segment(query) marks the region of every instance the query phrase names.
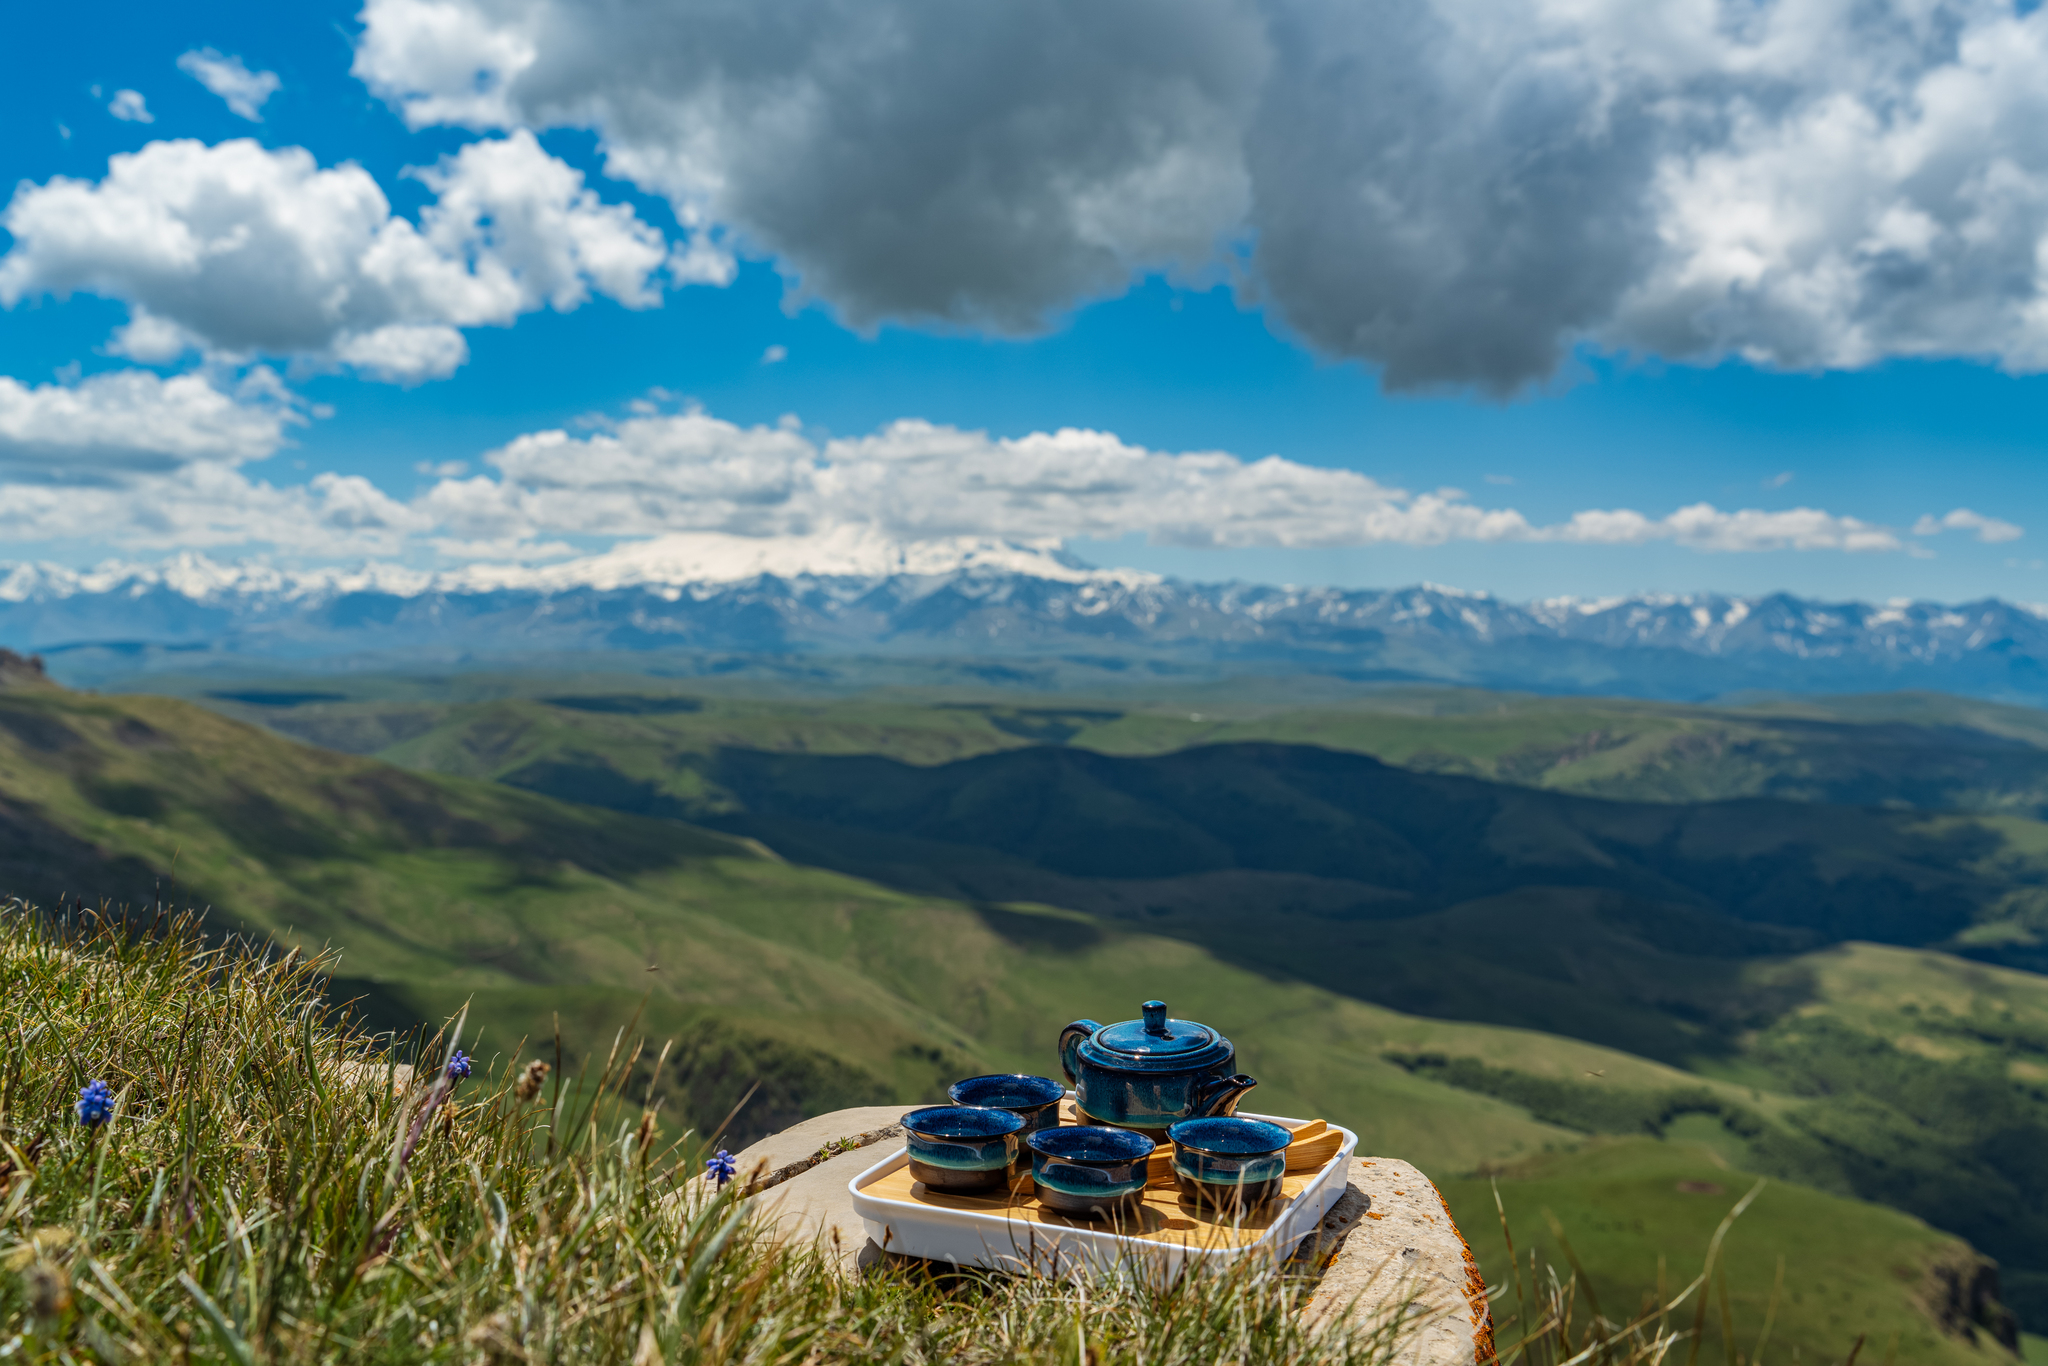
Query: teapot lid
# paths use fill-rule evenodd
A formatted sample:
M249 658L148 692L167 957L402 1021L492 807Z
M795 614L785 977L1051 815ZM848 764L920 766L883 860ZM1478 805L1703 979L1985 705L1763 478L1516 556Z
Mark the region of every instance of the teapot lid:
M1197 1022L1168 1018L1165 1002L1155 1000L1143 1003L1143 1019L1127 1021L1096 1031L1092 1041L1105 1051L1124 1056L1164 1060L1182 1058L1214 1047L1221 1040L1216 1031Z

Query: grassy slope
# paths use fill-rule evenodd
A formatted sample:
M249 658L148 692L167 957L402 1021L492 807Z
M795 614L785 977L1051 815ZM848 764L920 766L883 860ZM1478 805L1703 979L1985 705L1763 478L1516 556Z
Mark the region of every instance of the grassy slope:
M786 1360L1064 1361L1080 1319L1105 1359L1162 1362L1347 1360L1340 1344L1307 1340L1272 1288L1201 1284L1155 1298L1121 1285L1008 1280L979 1288L888 1273L840 1283L721 1225L724 1212L670 1194L702 1154L633 1135L639 1112L603 1083L520 1099L509 1092L517 1067L471 1077L431 1125L412 1125L426 1088L392 1094L360 1046L325 1029L312 967L276 957L196 956L196 936L136 944L106 934L60 946L28 916L0 916L0 1029L24 1054L0 1098L0 1138L35 1155L33 1180L11 1174L0 1256L17 1275L0 1276L0 1336L18 1360L447 1361L483 1345L502 1357L726 1359L735 1353ZM1874 1334L1889 1361L1960 1366L1967 1354L1912 1309L1934 1258L1967 1261L1968 1252L1893 1213L1774 1186L1738 1228L1727 1263L1740 1341L1753 1341L1776 1255L1787 1263L1774 1360L1836 1357L1854 1325ZM1727 1195L1675 1192L1675 1180L1741 1183L1708 1153L1638 1141L1531 1159L1505 1196L1525 1246L1550 1207L1561 1213L1610 1313L1629 1309L1664 1257L1679 1280L1690 1272ZM1489 1275L1507 1281L1485 1184L1451 1181L1444 1186ZM107 1078L121 1099L107 1131L85 1132L66 1113L84 1078ZM1551 1340L1528 1359L1565 1360L1586 1341L1583 1293L1569 1341ZM1674 1360L1667 1352L1602 1354L1608 1366Z
M247 927L312 945L339 945L353 989L372 984L389 1007L449 1013L471 996L500 1033L545 1033L565 1005L574 1043L603 1039L651 991L651 1023L673 1028L706 1022L836 1059L902 1100L934 1095L942 1081L985 1065L1045 1069L1056 1026L1081 1013L1119 1019L1163 989L1189 1014L1230 1027L1265 1083L1259 1100L1280 1112L1320 1107L1392 1150L1426 1152L1439 1171L1533 1150L1567 1136L1505 1103L1412 1078L1378 1057L1384 1043L1425 1040L1437 1026L1252 973L1185 943L1103 928L1065 944L1057 918L908 896L827 871L791 866L732 839L667 822L620 817L489 785L411 774L371 761L312 751L176 701L82 697L54 692L0 694L0 806L17 824L0 839L12 892L49 901L58 890L146 902L153 875L176 869L177 886ZM1560 1040L1562 1055L1625 1068L1652 1065ZM1335 1049L1300 1022L1332 1020Z
M422 737L407 756L595 799L700 814L752 831L793 857L936 892L1067 906L1199 946L1212 955L1406 1011L1563 1033L1660 1058L1751 1091L1747 1106L1777 1125L1758 1142L1717 1132L1732 1158L1895 1205L1968 1232L2007 1260L2015 1296L2037 1317L2048 1304L2046 1168L2035 1155L2048 1140L2048 1102L2027 1024L2041 1003L2042 979L1870 946L1786 957L1799 939L1868 932L2022 952L2042 927L2041 874L2048 861L2048 827L2015 817L1924 815L1785 804L1624 808L1340 764L1336 779L1269 750L1175 750L1136 771L1065 751L991 752L937 769L845 752L878 742L873 732L840 746L827 726L798 746L757 730L769 752L723 750L749 733L736 711L716 705L688 720L560 716L561 709L516 702ZM1877 1016L1844 961L1890 962L1894 995L1910 981L1937 995L1958 977L2005 982L2019 1026L1977 1020L1913 1028ZM929 723L955 746L972 733L954 708ZM612 735L635 731L634 770L618 774ZM1070 725L1077 745L1090 737L1086 717L1028 717L1038 727ZM1589 1102L1565 1122L1598 1129L1609 1112ZM1794 936L1777 938L1757 920L1787 922ZM1477 1049L1436 1050L1486 1062Z
M825 806L829 824L845 825L838 796L850 781L870 808L883 789L916 781L872 760L890 756L918 768L1019 749L1034 739L1169 754L1192 739L1262 734L1411 761L1456 749L1472 771L1567 787L1602 787L1583 765L1629 774L1626 791L1658 798L1748 789L1705 773L1705 760L1626 766L1621 750L1583 743L1627 720L1660 744L1749 716L1627 703L1516 698L1438 690L1388 694L1344 711L1277 711L1212 727L1165 712L915 704L901 701L763 702L704 697L699 711L625 716L512 699L462 704L430 730L384 752L408 766L502 781L623 810L713 821L747 811L787 818L808 798ZM1860 921L1886 901L1924 911L1929 897L1958 892L1970 905L1954 926L1961 943L2017 962L2048 925L2048 906L2030 886L2048 859L2048 825L2002 817L1921 819L1850 813L1743 808L1689 818L1674 854L1684 861L1718 860L1720 886L1706 889L1725 905L1731 881L1755 877L1762 856L1782 853L1778 900L1841 892ZM1255 865L1238 852L1230 877L1181 878L1216 867L1168 866L1163 880L1124 866L1116 879L1078 883L1044 853L1004 841L998 858L975 830L907 824L891 811L849 839L790 822L754 827L791 856L920 890L967 897L1028 898L1115 915L1157 908L1227 914L1247 899L1327 916L1415 890L1354 876L1332 880L1270 856ZM1995 785L1997 767L2048 766L2048 753L2018 744L2036 713L1938 698L1896 698L1891 710L1926 727L1902 736L1871 699L1850 699L1842 709L1885 721L1885 727L1834 726L1827 754L1856 756L1883 794L1956 795L1935 770L1950 764L1972 782ZM1552 862L1584 841L1669 842L1672 826L1652 820L1639 836L1577 806L1526 804L1490 834L1490 844L1522 840L1526 866ZM1759 772L1794 773L1819 761L1769 753L1742 761ZM1944 936L1859 924L1830 932L1934 943ZM1602 881L1597 852L1552 869L1567 881ZM1387 1005L1465 1015L1458 1003L1381 996ZM333 708L292 722L314 735L341 728ZM1586 754L1539 771L1524 762L1532 753L1553 758L1577 745ZM731 753L784 755L780 766L754 761L735 778ZM1896 854L1913 842L1932 852L1905 868ZM1950 743L1959 726L1983 743L1975 750ZM1483 1002L1526 997L1489 988L1473 994ZM1558 1023L1524 1015L1502 1021L1560 1028ZM1629 1032L1648 1024L1639 1013L1616 1024ZM1825 858L1799 859L1800 846L1827 850ZM1482 892L1508 892L1515 883L1498 879ZM1697 867L1676 877L1697 889Z
M1878 1361L1953 1363L2011 1360L1988 1343L1978 1347L1939 1332L1919 1304L1933 1263L1968 1259L1958 1242L1892 1210L1773 1181L1737 1222L1724 1243L1723 1262L1737 1350L1753 1353L1776 1288L1778 1299L1767 1356L1775 1359L1842 1360L1862 1334L1865 1356ZM1607 1315L1633 1315L1657 1300L1659 1267L1665 1268L1667 1298L1700 1273L1704 1248L1727 1209L1756 1182L1705 1146L1634 1138L1532 1159L1499 1180L1498 1189L1526 1276L1529 1255L1569 1276L1571 1263L1548 1225L1553 1217L1561 1227ZM1493 1181L1465 1178L1440 1185L1490 1284L1510 1284L1513 1276L1495 1205ZM1702 1356L1721 1361L1724 1351L1718 1291L1709 1304ZM1503 1321L1515 1312L1513 1290L1495 1308ZM1697 1305L1688 1303L1678 1318L1690 1328Z
M337 943L372 942L402 1004L445 1010L470 991L510 1029L542 1027L559 1008L589 1037L619 1019L657 961L656 1023L700 1021L712 1009L746 1030L882 1071L896 1095L929 1094L936 1079L979 1065L1042 1067L1048 1030L1073 1013L1115 1018L1166 980L1177 1011L1226 1025L1242 1044L1246 1066L1267 1079L1256 1103L1283 1112L1322 1111L1363 1131L1368 1148L1405 1155L1440 1177L1570 1144L1576 1136L1503 1099L1454 1088L1387 1063L1385 1050L1434 1050L1535 1077L1598 1077L1597 1084L1646 1091L1698 1085L1697 1077L1623 1053L1543 1034L1419 1019L1233 965L1242 955L1054 909L971 907L778 863L736 843L666 821L623 820L487 786L400 774L376 764L307 752L171 703L42 695L0 702L15 752L0 751L0 800L161 868L168 850L182 842L181 879L205 888L204 869L231 869L243 877L217 900L261 925L305 924L324 907L352 905L352 918L320 926ZM1735 969L1737 985L1768 994L1788 978L1801 983L1808 1008L1870 996L1849 977L1796 961ZM1720 1094L1775 1118L1799 1108L1772 1064L1744 1056L1724 1060ZM252 811L251 793L283 815L284 831L342 826L354 836L346 853L220 833ZM1495 903L1496 929L1529 919L1527 905ZM420 823L419 801L444 805L457 824ZM80 737L81 753L29 719L39 715ZM115 733L136 721L159 737L141 744ZM1956 974L1975 970L1934 954L1916 957ZM1748 1155L1739 1139L1713 1136L1737 1161ZM1480 980L1472 996L1498 995L1502 984Z
M1255 998L1269 1020L1331 1007L1332 995L1250 974L1198 946L1080 917L963 907L765 858L741 843L672 822L624 819L498 787L425 776L289 745L184 705L157 699L91 699L55 693L8 696L0 708L15 724L0 731L0 791L95 845L161 869L177 857L179 880L255 927L346 946L350 976L406 981L440 999L476 990L515 993L572 982L645 989L835 1050L843 1036L820 1026L863 1017L884 1020L896 1042L928 1039L1004 1062L1032 1066L1046 1022L1077 1013L1111 1014L1163 974L1197 992L1186 1012L1227 1022ZM1622 1054L1532 1034L1416 1019L1353 1000L1342 1036L1363 1040L1337 1053L1401 1090L1414 1085L1376 1059L1382 1048L1440 1047L1538 1073L1603 1068ZM117 789L154 816L120 816L94 801ZM1250 1057L1268 1040L1304 1031L1238 1027ZM1313 1086L1276 1082L1266 1095L1331 1096L1324 1076ZM53 724L40 751L20 743L30 716ZM1484 1141L1463 1148L1438 1170L1494 1151ZM1629 1060L1648 1084L1679 1072ZM841 1051L871 1059L879 1039L860 1038ZM157 738L137 745L116 735L141 723ZM1275 1057L1276 1078L1313 1064ZM265 811L260 831L247 828L250 811Z
M388 757L454 772L479 759L457 734L483 725L502 737L514 729L542 730L519 749L530 760L573 734L577 748L614 755L640 745L668 755L708 752L721 745L821 753L875 753L928 764L1043 740L1114 753L1157 754L1202 744L1254 741L1312 744L1369 754L1404 766L1635 801L1682 801L1756 797L2035 814L2048 810L2048 712L1935 694L1785 700L1716 707L1591 698L1558 698L1446 688L1379 688L1345 697L1298 695L1270 680L1127 693L1094 701L1059 697L997 699L970 691L879 693L829 699L741 691L698 679L682 694L663 681L610 677L547 679L479 676L426 683L383 679L217 688L209 704L337 748L371 752L438 734ZM538 706L537 699L562 696L684 698L699 710L631 716ZM251 705L249 697L298 705Z
M1338 706L1203 713L1197 721L1181 711L1139 710L1077 733L1072 742L1117 753L1159 753L1193 744L1253 740L1314 744L1366 753L1404 766L1633 801L1698 801L1750 797L2036 813L2048 806L2048 713L1927 693L1716 708L1615 699L1554 698L1445 690L1411 690Z
M963 1279L897 1266L850 1278L800 1244L747 1220L737 1184L718 1193L701 1182L703 1147L678 1138L672 1105L652 1112L625 1096L617 1068L584 1084L519 1093L520 1068L480 1069L447 1092L438 1083L446 1042L411 1040L393 1060L421 1064L414 1083L390 1086L385 1061L359 1038L331 1031L317 965L301 959L214 952L176 920L141 942L107 933L63 936L12 909L0 913L0 1031L13 1054L0 1095L0 1355L14 1366L177 1361L183 1366L309 1366L473 1362L778 1362L1001 1366L1089 1359L1174 1366L1385 1363L1388 1346L1342 1324L1312 1328L1276 1277L1199 1277L1159 1291L1128 1277ZM89 1128L73 1109L88 1078L112 1091L111 1113ZM1545 1354L1564 1359L1578 1343L1553 1337ZM1652 1353L1609 1358L1610 1366L1648 1366Z

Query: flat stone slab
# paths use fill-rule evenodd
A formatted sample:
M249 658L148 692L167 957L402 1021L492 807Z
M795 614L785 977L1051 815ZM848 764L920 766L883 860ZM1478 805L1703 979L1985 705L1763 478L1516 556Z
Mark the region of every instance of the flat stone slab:
M1417 1168L1396 1158L1352 1158L1346 1192L1297 1254L1292 1269L1316 1280L1303 1312L1315 1321L1340 1316L1370 1330L1385 1330L1396 1345L1391 1360L1401 1366L1472 1366L1493 1356L1492 1325L1484 1282L1437 1189ZM868 1238L848 1190L848 1182L874 1163L901 1132L897 1121L908 1106L854 1108L820 1116L758 1142L736 1156L739 1178L762 1183L753 1201L784 1236L816 1243L850 1273L881 1262L885 1253ZM819 1158L820 1151L850 1142L859 1146Z
M1465 1366L1494 1357L1492 1321L1484 1280L1434 1183L1410 1164L1393 1158L1353 1157L1345 1193L1298 1256L1321 1264L1321 1276L1304 1311L1312 1320L1342 1315L1363 1326L1392 1329L1399 1343L1391 1359L1405 1366Z
M813 1118L762 1139L734 1155L737 1178L761 1191L788 1181L812 1165L836 1155L838 1150L855 1150L901 1135L900 1119L910 1106L877 1106L846 1109Z
M771 1221L783 1236L807 1242L815 1241L849 1272L878 1263L883 1253L868 1237L863 1221L854 1210L847 1183L881 1157L881 1144L901 1137L900 1118L911 1106L855 1107L822 1115L765 1138L734 1155L737 1179L751 1184L761 1216Z
M826 1255L834 1257L842 1269L852 1274L884 1261L884 1251L868 1236L863 1221L854 1210L848 1184L877 1160L882 1150L848 1151L818 1164L754 1197L764 1218L771 1219L781 1234L807 1243L815 1241Z

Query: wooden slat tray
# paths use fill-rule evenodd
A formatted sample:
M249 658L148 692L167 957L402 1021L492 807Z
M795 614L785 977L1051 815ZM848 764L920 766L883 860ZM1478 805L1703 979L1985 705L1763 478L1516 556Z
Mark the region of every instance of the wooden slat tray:
M1039 1204L1029 1173L1014 1179L1010 1195L965 1195L931 1190L911 1178L907 1164L863 1188L871 1197L915 1203L935 1209L987 1213L1020 1223L1114 1232L1127 1238L1190 1241L1204 1247L1242 1247L1258 1241L1284 1213L1287 1205L1307 1187L1317 1173L1290 1174L1283 1179L1282 1198L1270 1203L1259 1213L1235 1222L1198 1212L1180 1202L1177 1185L1154 1181L1145 1191L1143 1204L1134 1218L1113 1221L1064 1215Z
M1065 1216L1039 1204L1028 1174L1014 1179L1009 1193L963 1194L932 1191L910 1177L906 1153L900 1148L849 1183L855 1206L875 1242L887 1251L982 1266L1053 1271L1079 1263L1129 1262L1134 1258L1171 1269L1192 1258L1235 1257L1257 1252L1280 1258L1313 1229L1344 1189L1343 1169L1357 1140L1349 1130L1330 1128L1330 1141L1315 1142L1311 1155L1329 1154L1319 1163L1284 1175L1281 1196L1259 1211L1237 1219L1183 1205L1171 1177L1170 1160L1154 1163L1153 1178L1135 1215L1116 1221ZM1272 1119L1298 1131L1306 1122L1268 1116L1247 1116Z

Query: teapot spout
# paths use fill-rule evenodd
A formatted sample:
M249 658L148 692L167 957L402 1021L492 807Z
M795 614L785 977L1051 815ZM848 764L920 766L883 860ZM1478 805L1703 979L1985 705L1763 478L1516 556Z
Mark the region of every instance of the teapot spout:
M1243 1095L1258 1084L1255 1078L1241 1073L1234 1076L1209 1080L1198 1085L1192 1099L1190 1118L1202 1118L1233 1115Z

